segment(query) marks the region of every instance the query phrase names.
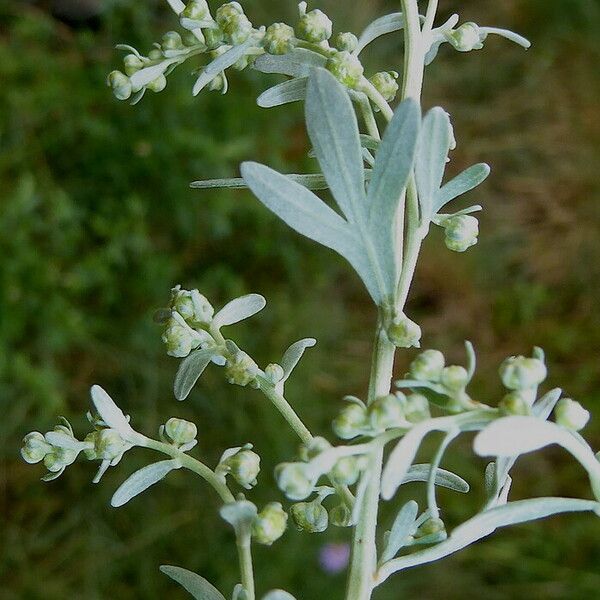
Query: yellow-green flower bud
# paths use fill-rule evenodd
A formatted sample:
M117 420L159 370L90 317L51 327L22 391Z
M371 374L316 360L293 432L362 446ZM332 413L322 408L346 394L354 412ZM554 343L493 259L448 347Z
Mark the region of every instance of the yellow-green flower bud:
M241 5L237 2L229 2L219 7L216 12L216 20L219 26L223 27L227 25L241 15L244 15L244 11Z
M391 71L387 72L379 72L372 76L369 80L380 94L382 95L387 102L393 101L396 96L399 89L399 85L397 81L399 74L395 71Z
M21 456L28 464L34 464L43 460L47 454L48 454L54 449L47 441L46 443L44 436L39 432L30 432L23 439L23 446L21 449Z
M345 504L341 504L332 508L329 513L329 519L332 525L339 527L349 527L352 523L352 514L349 508Z
M224 39L224 34L221 28L216 27L212 27L203 31L205 42L208 48L212 50L218 48L223 43Z
M336 435L342 439L351 439L363 433L367 425L367 414L365 409L358 404L352 403L342 409L338 415L334 420L332 424L333 430Z
M368 407L368 414L371 426L376 432L384 431L390 428L397 427L404 423L404 412L400 402L395 395L391 394L375 399Z
M400 348L420 347L420 341L422 333L419 325L410 319L404 316L404 317L394 320L392 324L388 327L387 334L390 341L396 346Z
M210 324L214 315L214 309L208 299L197 290L188 291L181 288L181 286L176 286L171 291L171 295L170 308L179 313L188 324L193 327L208 327Z
M463 252L477 243L477 239L479 232L479 224L477 219L470 215L458 215L448 218L443 224L445 231L445 243L447 248L456 252Z
M275 476L278 486L290 500L303 500L311 494L314 488L315 482L315 478L309 473L307 464L301 463L282 463L275 468Z
M200 345L200 339L194 335L193 331L185 327L173 319L169 320L162 336L162 340L165 344L167 349L167 354L174 357L183 358L189 355L189 353Z
M63 470L67 466L71 465L76 460L78 453L76 450L68 449L67 448L53 447L51 452L46 455L43 460L45 466L51 473L57 473Z
M183 419L175 418L170 418L166 423L164 427L164 431L166 435L174 444L181 445L189 443L196 439L197 435L197 426L192 422Z
M129 54L124 57L123 61L124 65L124 70L127 76L131 76L132 75L144 67L144 63L137 55L133 54Z
M85 442L93 441L94 445L93 450L86 451L86 455L91 459L98 459L111 461L121 456L128 447L128 444L124 441L119 432L113 429L101 429L85 437Z
M161 50L157 48L153 48L148 54L148 58L153 61L157 61L163 59L163 54Z
M292 27L284 23L274 23L267 28L262 43L267 53L274 55L281 55L285 54L291 50L293 46L294 37L295 33Z
M411 377L419 381L429 381L438 382L445 364L445 359L443 354L437 350L426 350L418 355L411 364L409 369Z
M469 376L467 371L464 367L455 365L446 367L441 371L440 380L441 384L448 390L452 392L463 390L467 385L469 381Z
M445 525L443 521L439 518L431 518L426 521L420 526L415 534L415 537L423 537L427 536L441 533L445 531Z
M260 456L251 450L247 449L241 449L235 454L227 458L221 463L241 486L247 489L252 488L257 482L257 477L260 471Z
M536 358L530 358L522 356L513 356L506 359L502 364L499 371L502 382L508 389L515 390L526 390L537 386L544 381L547 375L547 369L544 363L540 360Z
M350 88L354 88L359 84L364 71L362 64L357 56L346 51L336 53L327 60L326 67L341 83Z
M226 93L228 88L228 84L226 76L224 72L221 72L211 80L207 87L208 91L216 91L221 92L224 94Z
M555 417L558 424L568 429L575 431L579 431L585 427L590 418L590 414L580 403L569 398L562 398L557 404L555 410Z
M223 32L228 43L232 45L239 45L246 41L252 32L252 24L244 13L240 4L236 2L231 2L221 6L216 13L216 19L217 23Z
M130 79L123 73L117 70L113 70L107 77L107 85L111 87L114 96L120 100L126 100L131 97L132 91L132 87Z
M481 49L483 45L478 24L471 22L466 22L448 35L448 40L457 51L466 52L473 50Z
M333 45L337 50L342 51L354 52L358 46L358 39L353 33L349 32L338 32L334 37L333 41Z
M423 394L413 393L406 397L406 400L404 404L405 418L412 423L418 423L428 419L431 417L428 399Z
M285 374L283 368L278 364L269 364L265 369L265 377L274 385L280 382L283 378Z
M360 475L360 466L358 458L354 456L347 456L349 457L344 457L338 460L329 474L335 483L342 485L353 485L358 479Z
M207 20L211 18L210 12L208 4L205 0L191 0L186 6L184 10L180 13L180 17L188 18L195 20Z
M174 50L179 50L184 47L183 42L181 36L178 32L174 31L169 31L162 36L161 43L161 47L163 51Z
M238 385L243 387L255 381L257 375L259 371L258 367L252 358L246 353L240 350L227 360L225 367L225 375L228 383Z
M253 524L252 531L252 535L259 544L270 545L282 536L286 529L288 516L279 502L273 502L266 505L264 509L259 513Z
M498 407L505 415L528 416L531 414L530 406L523 394L519 391L513 391L503 397L498 406Z
M323 532L327 529L329 522L329 516L326 510L318 499L311 502L302 502L292 505L290 512L294 522L298 530L313 533Z
M318 43L329 39L332 34L332 22L327 15L317 8L301 16L297 29L299 38L314 43Z
M167 84L167 80L165 75L161 74L155 79L146 85L147 89L155 93L159 93L165 89Z

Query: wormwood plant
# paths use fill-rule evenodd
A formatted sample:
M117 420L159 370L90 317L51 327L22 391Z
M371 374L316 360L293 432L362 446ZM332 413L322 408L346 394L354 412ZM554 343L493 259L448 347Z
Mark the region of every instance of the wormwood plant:
M204 60L193 87L194 96L204 88L227 92L227 70L251 68L288 77L262 94L257 103L266 108L304 100L307 128L319 172L287 176L252 161L241 165L242 179L199 181L192 187L248 187L263 204L297 232L341 254L355 270L378 310L369 387L363 399L351 395L333 422L333 433L346 443L335 445L311 432L285 398L285 384L307 348L316 344L310 337L290 345L279 362L261 367L231 339L230 327L262 310L265 298L255 293L234 299L217 311L198 290L172 289L169 306L157 313L168 355L182 359L174 383L175 398L184 401L206 368L222 368L227 383L258 389L281 414L302 442L298 456L276 467L277 486L293 504L286 510L278 500L258 508L246 495L258 481L261 460L250 443L226 450L214 469L191 455L197 436L196 424L173 417L160 427L156 440L139 432L101 386L92 386L91 431L80 441L65 418L51 432L27 434L21 454L28 463L43 462L48 470L45 481L56 479L81 454L100 463L95 483L133 447L147 448L168 457L136 471L115 491L111 505L120 507L179 468L197 473L215 490L223 504L219 515L234 528L241 576L231 595L233 600L256 599L251 543L271 545L284 534L290 514L296 527L311 534L333 526L350 528L353 541L346 600L365 600L392 575L408 568L439 560L493 533L496 529L564 512L591 511L600 516L600 460L578 432L586 425L590 413L556 389L538 394L547 372L543 350L535 348L531 357L511 356L503 362L498 373L505 389L495 407L469 395L467 389L476 368L474 348L466 341L466 366L446 365L443 353L429 348L417 355L403 379L392 381L395 350L420 346L421 328L405 314L407 299L421 245L433 225L444 229L447 249L461 253L475 244L478 236L477 205L447 213L450 202L484 182L491 169L478 163L444 184L444 171L455 142L449 114L437 106L422 114L420 99L424 72L444 44L462 52L481 49L491 33L528 47L529 42L513 32L459 21L458 15L435 27L437 1L401 0L402 11L375 20L358 36L334 31L327 15L300 2L296 27L281 23L255 29L237 1L221 5L213 16L205 0L167 0L179 18L182 32L169 31L147 56L125 45L124 72L114 70L107 79L117 98L137 103L147 91L160 92L174 68L197 56ZM510 501L511 469L520 456L552 444L563 446L588 473L594 499L540 498ZM466 432L475 432L474 453L492 459L485 470L485 495L475 516L448 532L436 496L437 485L467 494L470 485L461 477L440 467L449 443ZM366 78L360 52L378 37L402 31L405 47L402 77L396 71L383 71ZM412 500L400 506L390 531L378 531L379 502L393 500L401 484L418 481L424 484L425 507ZM199 600L224 600L225 596L199 575L179 567L163 565L162 570ZM422 440L433 431L443 435L429 464L414 464ZM289 593L276 589L262 596L263 600L294 600ZM311 191L329 189L337 205L336 211Z

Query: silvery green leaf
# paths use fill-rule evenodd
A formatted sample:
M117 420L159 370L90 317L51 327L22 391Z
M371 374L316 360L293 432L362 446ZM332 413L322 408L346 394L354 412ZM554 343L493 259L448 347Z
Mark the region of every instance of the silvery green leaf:
M205 67L193 86L192 93L195 96L219 74L236 63L241 58L245 55L248 49L256 43L252 36L242 44L233 47L214 60Z
M261 311L266 305L266 300L261 294L248 294L237 298L229 302L219 311L215 315L213 319L213 325L218 328L234 324L251 317Z
M350 100L342 85L325 69L314 69L308 81L306 101L306 120L308 133L321 169L328 183L335 200L347 218L351 223L364 221L367 209L364 182L364 171L357 119Z
M156 79L165 72L168 67L178 61L178 58L170 58L172 59L167 59L158 64L141 69L133 74L130 78L131 85L134 92L138 92L142 88Z
M444 37L441 35L435 38L425 56L424 62L426 66L430 65L435 59L439 53L439 49L442 43L446 41Z
M374 137L366 134L360 134L360 138L361 146L367 149L377 151L381 143L381 141Z
M521 46L526 49L531 48L531 43L529 40L518 34L509 30L491 27L481 27L480 32L486 36L489 34L493 34L498 35L507 39Z
M284 372L283 382L287 380L294 369L302 357L307 347L308 348L316 345L316 340L313 338L304 338L294 343L288 348L284 354L280 364Z
M140 102L144 95L145 95L146 89L147 88L142 88L137 92L133 94L131 98L129 103L133 106Z
M266 594L263 598L263 600L296 600L294 596L282 590L272 590Z
M306 49L298 48L286 54L282 55L273 55L265 54L258 57L254 63L254 68L264 73L276 73L298 78L307 77L310 73L311 69L315 67L324 67L328 59L320 54Z
M488 176L490 172L490 167L484 163L480 163L470 167L451 180L435 193L432 209L433 213L439 212L448 202L480 185Z
M448 115L441 107L434 107L425 115L421 129L415 163L415 169L416 181L423 220L428 222L433 214L434 201L442 182L451 141L451 127Z
M448 536L446 531L441 531L439 532L430 534L420 537L414 539L410 542L409 546L426 545L437 544L447 539Z
M176 566L162 565L159 570L178 583L197 600L225 600L224 596L211 584L204 578L188 570Z
M214 350L209 348L207 349L200 349L192 351L180 364L174 382L174 394L177 400L181 401L186 399L195 384L213 358L214 354Z
M386 34L401 30L404 26L404 22L403 13L397 12L382 17L375 20L369 25L365 29L360 36L358 46L354 52L355 54L359 54L366 46L376 39Z
M257 507L250 501L243 500L226 504L220 508L220 516L231 525L232 525L235 530L239 532L251 526L257 516Z
M395 519L386 542L386 546L382 554L380 562L386 562L394 557L402 547L404 547L413 533L415 521L418 513L418 504L413 500L406 502L401 509Z
M178 468L180 464L175 460L164 460L146 466L132 474L129 478L124 481L114 494L111 500L111 506L116 507L123 506L133 498L160 481L169 473L173 470Z
M107 426L116 430L124 436L135 433L129 424L127 419L121 410L114 402L102 387L98 385L93 385L91 389L91 399L99 415Z
M238 583L234 588L232 595L232 600L247 600L247 593L245 589L242 585Z
M235 189L246 189L248 186L243 178L230 178L226 179L217 179L191 182L190 187L196 189L226 188ZM321 190L328 189L328 185L323 175L319 173L313 174L285 174L289 179L311 190Z
M66 433L59 431L49 431L44 436L45 440L50 444L57 447L79 451L87 445L79 441Z
M189 19L191 18L181 17L180 20L180 25L185 29L192 31L196 29L208 28L212 28L216 27L215 21L207 19L205 20Z
M533 415L544 420L550 416L562 394L562 390L559 388L555 388L547 393L534 403L532 410Z
M304 100L306 95L307 83L307 78L295 78L276 85L270 88L264 92L258 97L257 102L258 106L265 108L270 108L298 101Z
M115 44L115 49L125 51L133 54L142 61L144 58L139 52L137 49L127 44L117 44L116 46Z
M469 483L459 476L449 471L439 468L436 471L435 484L461 493L468 493L470 489ZM428 481L431 465L427 464L414 464L406 473L403 483L418 482L423 482Z
M171 8L178 16L182 13L185 8L185 4L180 0L167 0Z

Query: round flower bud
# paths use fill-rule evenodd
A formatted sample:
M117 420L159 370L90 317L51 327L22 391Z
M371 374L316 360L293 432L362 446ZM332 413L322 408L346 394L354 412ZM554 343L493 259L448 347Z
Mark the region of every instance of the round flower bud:
M431 417L428 400L423 394L413 393L406 397L406 400L404 404L405 418L412 423L417 423L428 419Z
M274 55L281 55L285 54L291 50L293 46L293 42L295 33L292 27L284 23L274 23L267 28L262 43L267 53Z
M502 364L499 371L502 382L508 389L515 390L526 390L537 386L544 381L547 375L547 369L545 365L541 360L534 358L529 358L522 356L514 356L506 359Z
M194 333L173 319L170 319L162 336L162 340L165 344L167 349L167 354L174 357L183 358L189 355L191 351L199 346L200 342L193 334Z
M349 32L338 32L334 37L333 41L333 45L337 50L342 51L354 52L358 46L358 39L353 33Z
M316 436L311 440L309 444L301 444L299 452L299 457L303 460L308 462L322 453L331 448L331 445L328 440L320 436Z
M233 20L240 16L240 15L244 15L244 11L241 5L237 2L229 2L219 7L216 12L216 20L219 26L223 27L229 24Z
M438 382L445 364L445 359L443 354L437 350L426 350L418 355L413 361L410 366L410 376L415 379L421 381L427 381Z
M171 295L170 308L179 313L188 324L193 327L207 327L211 323L214 313L214 309L208 299L197 290L188 291L181 288L181 286L176 286L171 291Z
M332 479L338 484L343 485L353 485L358 479L360 475L360 466L357 457L353 456L347 456L349 457L344 457L338 460L329 474Z
M445 388L451 391L459 391L465 388L469 381L469 376L467 370L461 366L448 366L443 369L440 376L440 381Z
M235 355L227 360L225 367L225 375L228 383L238 385L244 387L254 381L259 370L253 359L246 353L242 351L238 351Z
M447 248L456 252L464 252L470 247L476 244L479 231L479 224L477 219L470 215L458 215L448 218L443 224L445 231L445 243Z
M531 413L530 406L523 394L518 391L513 391L503 397L498 406L498 407L504 414L512 416L529 416Z
M329 522L329 516L326 509L322 505L320 501L316 500L312 502L301 502L293 505L290 511L294 522L298 530L313 533L323 532L327 529Z
M568 429L575 431L579 431L585 427L590 418L590 414L580 403L569 398L562 398L557 404L555 410L555 417L558 424Z
M235 2L231 2L221 6L216 13L216 19L217 23L223 32L228 43L232 45L237 45L241 44L247 40L252 31L252 24L244 13L243 9L239 3Z
M448 35L449 41L456 50L463 52L467 52L472 50L481 49L483 46L480 33L479 26L472 22L466 22Z
M224 94L226 93L228 85L226 76L224 72L221 72L211 80L207 86L208 91L218 91Z
M169 31L162 36L161 43L161 47L163 51L174 50L179 50L183 48L183 42L181 36L178 32L174 31Z
M50 444L46 442L43 434L36 432L30 432L23 439L23 446L21 449L21 456L28 464L34 464L43 460L47 454L51 452L53 448Z
M329 39L332 34L332 22L327 15L317 8L301 16L297 29L299 38L314 43L318 43Z
M368 407L368 414L371 426L376 431L384 431L387 429L400 426L404 421L404 412L398 399L394 394L390 394L375 399Z
M164 58L163 53L160 49L156 48L154 48L148 53L148 58L153 61L159 61L163 59Z
M277 466L275 470L275 476L278 486L286 495L290 500L302 500L308 497L314 489L315 481L310 475L306 464L302 463L284 463Z
M180 18L181 17L187 18L195 20L207 20L211 18L210 12L208 4L205 0L193 0L188 3L184 9L180 14Z
M285 374L283 368L278 364L269 364L265 369L265 377L274 385L280 382L283 378Z
M417 537L422 537L437 534L445 531L445 525L443 521L439 518L430 518L422 524L418 529L415 535Z
M389 340L396 346L400 348L420 347L421 329L419 325L407 317L395 320L388 328L387 333Z
M346 51L336 53L327 60L326 67L336 78L340 82L350 88L356 87L359 83L364 72L364 69L358 57Z
M124 70L127 76L131 76L132 75L144 67L144 63L137 55L133 54L129 54L124 57L123 61L124 65Z
M45 466L51 473L56 473L62 470L71 464L76 460L78 453L76 450L68 449L67 448L53 447L51 452L46 455L43 460Z
M196 439L197 435L197 426L193 423L183 419L175 418L170 418L166 423L164 427L164 432L172 442L178 445L186 444Z
M230 473L239 484L247 489L252 488L257 482L257 477L260 471L260 456L251 450L247 449L242 449L232 456L228 457L221 465L227 467Z
M166 75L162 74L155 79L146 85L146 88L154 93L158 93L162 91L166 88L167 82Z
M379 72L372 76L369 80L377 90L384 98L388 102L392 101L396 96L399 89L399 85L396 80L398 79L399 75L396 71L390 71L388 72Z
M253 524L252 530L252 534L254 538L259 544L270 545L282 536L286 529L288 516L279 502L274 502L266 505L264 509L259 513Z
M93 450L95 458L103 460L113 460L122 455L127 448L127 444L122 438L119 432L113 429L102 429L92 433L93 437L94 446ZM89 436L87 436L85 441L90 441Z
M213 50L219 47L223 43L224 39L224 34L222 30L218 27L212 27L203 31L204 36L206 45L207 45L208 49Z
M367 419L366 410L360 405L352 403L342 409L338 415L334 420L332 424L333 430L338 437L342 439L351 439L363 433L367 423Z
M352 514L349 508L345 504L341 504L332 508L329 513L329 519L332 525L339 527L348 527L352 525Z
M112 88L113 94L118 100L126 100L131 97L132 91L132 86L129 78L123 73L117 70L113 70L107 77L107 84Z

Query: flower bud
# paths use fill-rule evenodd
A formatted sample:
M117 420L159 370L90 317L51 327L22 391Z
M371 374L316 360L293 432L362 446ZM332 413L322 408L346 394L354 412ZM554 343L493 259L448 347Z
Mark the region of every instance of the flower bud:
M530 406L522 392L518 391L513 391L504 396L497 407L505 414L511 416L529 416L531 413Z
M575 431L579 431L585 427L590 418L590 414L580 403L569 398L562 398L557 404L555 410L555 417L558 424L568 429Z
M353 33L349 32L339 32L334 36L333 45L337 50L342 51L354 52L358 46L358 39Z
M338 415L334 420L332 424L334 433L341 439L351 439L363 433L367 425L367 417L366 410L358 404L352 403L342 409Z
M179 50L184 47L183 42L181 36L178 32L174 31L169 31L162 36L161 43L161 48L163 51L174 50Z
M427 536L441 533L445 531L445 525L441 518L430 518L422 524L417 530L414 537L423 537Z
M123 61L124 65L124 70L127 76L131 76L132 75L144 67L144 63L137 55L133 54L129 54L124 57Z
M121 456L128 447L127 443L121 436L119 432L114 429L101 429L90 434L85 438L85 442L93 442L93 447L84 451L89 460L99 459L111 461Z
M228 383L238 385L243 387L253 382L259 370L253 359L245 352L238 350L232 357L228 358L225 367L225 375Z
M448 35L448 40L457 51L466 52L473 50L481 49L483 45L480 33L479 27L476 23L468 22L462 25Z
M292 505L291 510L291 514L294 522L298 530L313 533L323 532L327 529L329 522L329 516L326 509L322 505L319 499L311 502L302 502Z
M326 67L341 83L350 88L355 88L360 82L364 69L358 57L346 51L336 53L327 60Z
M329 519L332 525L339 527L348 527L352 525L352 514L349 508L345 504L341 504L332 508L329 513Z
M166 423L164 427L164 432L173 443L177 445L184 445L196 439L197 435L197 426L192 422L183 419L175 418L170 418Z
M229 24L233 20L241 15L244 15L244 11L241 5L237 2L229 2L219 7L216 12L216 20L219 26L223 27Z
M410 366L410 376L419 381L427 381L438 382L445 364L445 359L443 354L437 350L426 350L418 355L413 361Z
M32 464L38 463L44 459L46 455L52 451L53 447L47 442L42 434L38 432L29 432L23 439L23 446L21 449L21 456L27 463Z
M166 88L167 82L166 75L162 74L155 79L147 84L146 87L149 90L155 93L158 93L162 91Z
M67 466L71 465L76 459L79 453L75 450L54 446L50 453L46 454L43 460L45 467L52 473L57 473L63 470Z
M186 6L184 10L180 13L180 17L186 18L194 20L207 20L211 18L210 12L208 4L205 0L191 0Z
M399 87L397 81L399 74L393 70L388 72L381 72L377 73L373 76L369 80L377 90L384 98L388 102L393 101L397 94Z
M275 476L278 486L286 495L290 500L302 500L308 497L312 493L315 484L315 480L309 472L308 465L301 463L282 463L275 468Z
M359 459L354 456L347 456L338 460L329 474L334 482L341 485L353 485L358 479L360 475L360 466Z
M218 48L223 43L224 39L224 33L220 28L216 27L212 27L203 31L204 36L206 45L211 50Z
M183 326L174 319L170 319L167 324L162 336L162 340L165 344L167 349L167 354L174 357L183 358L189 355L192 349L197 348L200 344L199 338L195 336L193 331Z
M315 458L325 451L330 449L331 445L328 440L320 436L316 436L311 440L309 444L301 444L299 451L299 457L303 460L307 462Z
M270 545L282 536L287 526L287 522L288 516L279 502L273 502L266 505L264 509L259 513L252 527L252 534L254 538L259 544Z
M448 390L452 392L463 390L467 385L469 381L469 376L467 371L464 367L455 365L446 367L441 371L440 380L441 384Z
M393 394L389 394L375 399L368 407L368 414L371 426L376 432L384 431L390 428L397 427L401 425L405 422L403 409L397 397Z
M404 404L405 419L412 423L417 423L428 419L431 417L428 400L423 394L413 393L406 397Z
M457 215L448 218L444 221L443 226L445 230L445 243L447 248L456 252L464 252L470 247L476 244L479 231L479 223L477 219L470 215Z
M221 6L216 13L216 21L223 32L228 43L232 45L239 45L246 41L252 32L252 24L244 13L240 4L236 2L231 2Z
M252 488L257 482L257 477L260 471L260 456L251 450L247 449L241 449L235 454L227 458L221 463L241 486L247 489Z
M132 86L129 78L123 73L117 70L113 70L107 77L107 85L112 88L113 94L118 100L126 100L131 97L132 91Z
M298 37L309 42L316 43L322 42L329 39L332 34L332 22L327 15L317 8L301 16L298 26Z
M263 41L263 45L267 53L274 55L281 55L285 54L291 50L293 46L293 42L295 33L292 27L284 23L274 23L267 28Z
M537 386L544 381L547 375L547 369L544 363L540 360L536 358L529 358L522 356L513 356L506 359L502 364L499 371L503 383L508 389L515 390L526 390Z
M280 382L283 378L285 374L283 368L278 364L269 364L265 369L265 376L269 381L270 383L274 385Z
M163 53L160 49L156 48L154 48L148 53L148 58L153 61L158 61L163 59L164 58Z
M218 91L224 94L227 92L228 86L228 82L225 73L221 72L211 80L207 86L208 91Z
M201 294L196 290L189 291L183 289L178 285L171 290L171 294L170 309L179 313L188 324L193 327L205 327L209 325L214 314L214 309L206 297Z
M387 333L389 340L396 346L400 348L420 347L421 329L419 325L407 317L403 316L402 318L396 319L393 322L388 328Z

